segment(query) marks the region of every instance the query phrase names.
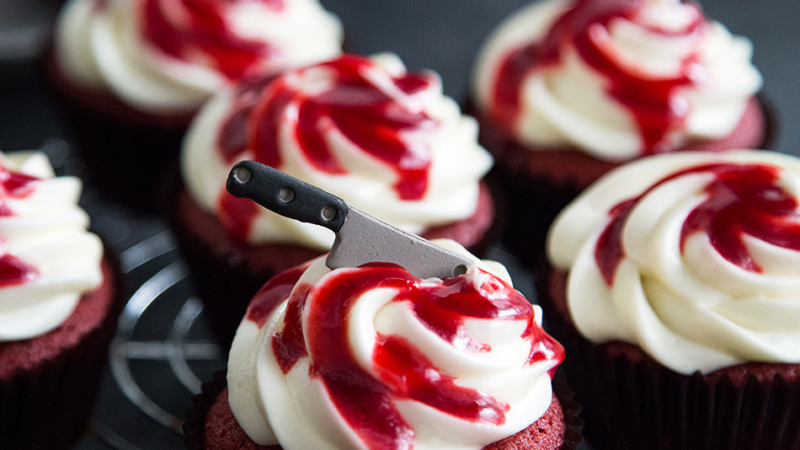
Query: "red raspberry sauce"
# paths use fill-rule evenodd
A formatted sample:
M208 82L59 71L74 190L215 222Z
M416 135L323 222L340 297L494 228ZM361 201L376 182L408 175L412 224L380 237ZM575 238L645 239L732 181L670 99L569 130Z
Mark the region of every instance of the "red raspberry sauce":
M244 39L234 35L225 19L226 9L230 8L232 3L245 2L241 0L141 0L139 13L143 24L143 34L146 41L159 51L171 57L185 61L197 59L199 55L209 60L212 66L230 80L240 79L262 61L275 56L275 50L266 43ZM251 2L260 2L278 12L284 9L283 0L245 0Z
M638 124L644 143L644 154L661 153L672 149L668 139L669 132L683 125L688 114L687 101L677 101L683 88L697 84L695 71L703 67L697 64L698 54L692 53L683 60L678 75L673 78L657 78L639 71L634 68L620 66L608 43L607 31L611 23L619 18L637 22L638 13L644 0L578 0L574 7L559 17L543 41L518 48L510 52L501 63L494 86L494 101L490 115L498 125L513 130L520 114L520 97L522 82L531 71L548 69L561 63L562 51L573 47L586 63L607 80L606 89L607 93L628 109ZM698 6L696 20L679 33L647 26L650 32L668 36L689 37L696 36L703 32L704 18Z
M622 230L629 214L642 198L662 184L685 175L706 172L714 175L714 180L705 187L708 197L689 214L681 230L681 251L683 251L686 240L695 233L707 233L713 247L729 262L753 273L763 273L763 269L759 266L748 252L743 239L745 234L779 247L800 251L800 209L796 198L779 184L780 168L766 165L709 164L686 169L666 177L651 187L640 196L620 203L610 211L611 220L597 241L595 259L608 286L613 284L615 273L625 254L622 244Z

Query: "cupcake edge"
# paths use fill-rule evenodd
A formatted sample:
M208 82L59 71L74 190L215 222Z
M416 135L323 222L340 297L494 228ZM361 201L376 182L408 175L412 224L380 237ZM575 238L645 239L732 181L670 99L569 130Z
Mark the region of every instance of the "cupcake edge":
M45 355L29 368L5 370L0 382L0 448L29 449L63 449L73 446L83 433L92 411L106 363L109 345L116 330L117 320L124 306L122 281L117 260L106 251L103 261L104 282L100 287L84 295L79 304L89 307L85 302L105 303L106 315L102 320L81 335L75 344L62 348L54 355ZM70 327L69 318L65 325ZM58 333L59 329L48 334Z
M209 413L224 392L227 392L227 383L225 370L215 373L212 380L203 384L201 393L193 397L193 406L187 411L186 420L183 426L186 448L190 450L206 450L206 420ZM564 432L562 436L562 442L557 450L576 450L582 440L581 429L585 423L578 416L581 410L581 406L573 400L573 393L560 373L553 380L554 399L563 417ZM538 421L516 435L483 447L487 450L499 450L504 448L522 448L512 446L517 443L515 438L527 434L536 434ZM242 448L244 450L280 450L281 446L258 446L248 439ZM234 430L228 432L240 439L244 432L239 428ZM547 417L554 409L552 405L542 418ZM512 445L507 447L503 444Z
M632 344L617 342L596 345L583 338L570 320L566 307L566 272L553 270L542 257L535 274L538 300L545 312L545 320L553 336L561 342L569 356L563 364L564 371L582 406L586 422L585 433L590 442L599 449L630 449L655 448L688 450L714 448L735 448L744 450L793 449L800 445L800 429L792 426L793 418L800 413L800 364L749 363L722 369L706 374L696 372L691 375L679 374L663 366Z

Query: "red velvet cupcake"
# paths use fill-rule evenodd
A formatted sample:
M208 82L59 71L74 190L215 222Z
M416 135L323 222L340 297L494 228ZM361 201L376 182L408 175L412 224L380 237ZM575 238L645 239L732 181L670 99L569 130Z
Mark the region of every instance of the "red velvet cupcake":
M751 45L745 38L733 36L719 23L705 18L697 4L677 1L631 0L612 2L601 0L551 0L533 3L505 21L486 44L479 57L473 84L473 100L481 127L481 142L495 155L497 176L507 189L511 211L519 218L510 226L507 244L528 262L542 247L545 231L557 212L592 182L619 164L647 155L686 150L717 151L763 147L768 134L766 115L755 96L761 86L761 76L750 63Z
M229 358L227 382L220 376L205 386L184 426L188 449L221 450L225 449L394 448L438 449L453 446L468 449L573 449L580 440L578 410L565 385L554 387L550 378L563 357L560 345L541 329L541 309L532 305L511 286L505 269L497 263L475 261L464 276L420 281L399 265L374 264L331 271L319 259L273 277L254 298L240 326ZM470 255L451 241L438 241L454 251Z
M123 305L116 266L103 256L103 246L98 237L86 231L88 216L77 204L81 188L80 180L70 177L55 178L45 155L38 153L0 154L2 184L0 228L3 244L3 254L0 258L0 418L0 449L62 449L71 447L84 432L94 401L119 313Z
M341 52L342 28L337 18L324 10L315 0L201 1L175 0L72 0L65 5L56 27L53 46L46 63L49 77L64 110L64 119L70 126L84 162L90 170L91 180L114 198L132 206L153 208L159 179L164 167L177 159L182 137L193 115L213 93L229 82L254 74L278 71L332 58Z
M553 268L539 273L539 297L554 335L559 338L572 358L564 367L585 412L587 438L599 449L697 449L720 448L757 449L796 449L800 440L800 430L793 426L800 412L800 322L796 320L795 305L800 286L800 188L800 159L764 151L736 151L717 154L690 152L646 158L614 170L578 197L555 221L548 240L548 257Z
M473 118L462 116L456 102L442 94L438 77L431 72L409 73L397 56L385 54L372 59L348 55L329 62L287 72L278 77L249 80L223 92L210 101L195 120L185 140L182 161L184 187L173 189L168 215L192 271L199 296L211 313L212 324L224 343L229 343L250 299L265 281L280 272L328 251L334 235L327 229L281 217L246 199L237 199L224 190L229 171L236 162L247 159L267 164L340 197L353 206L409 232L432 238L450 238L478 252L486 245L494 219L494 202L481 180L492 164L491 156L477 143L477 125Z

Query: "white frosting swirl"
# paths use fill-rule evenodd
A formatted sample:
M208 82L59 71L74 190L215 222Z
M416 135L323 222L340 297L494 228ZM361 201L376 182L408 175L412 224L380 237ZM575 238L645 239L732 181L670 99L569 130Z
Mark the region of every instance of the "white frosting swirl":
M237 93L237 87L225 90L214 97L195 118L185 139L181 161L184 182L198 205L218 216L222 216L221 197L226 194L225 185L230 168L239 160L256 159L259 151L253 143L259 136L252 124L274 126L278 131L278 147L265 150L275 152L281 161L276 168L344 199L347 203L403 230L418 234L432 227L468 218L476 211L480 181L492 165L492 158L477 142L478 124L472 117L462 116L456 101L443 95L439 78L433 73L408 73L399 58L392 54L381 54L370 59L348 56L320 65L288 72L257 93L259 111L268 110L287 94L291 98L276 114L249 120L247 130L240 133L248 143L247 148L228 162L219 147L225 124L241 101L252 96L248 93ZM344 65L359 65L358 71L369 84L360 91L366 96L390 98L385 116L363 118L370 128L355 135L331 123L337 119L332 112L317 122L313 128L320 131L327 151L342 169L339 173L322 170L309 159L306 145L298 139L298 130L305 126L297 118L299 105L320 99L340 86L337 71ZM395 124L393 115L404 117L408 115L428 117L419 126L397 132L397 138L407 154L430 164L424 177L427 187L422 198L402 199L395 185L402 179L401 169L375 156L359 145L358 140L368 133L381 134L389 146L394 143L390 129ZM334 236L329 230L283 217L260 207L247 236L249 243L285 242L323 250L330 248ZM426 84L422 90L408 94L398 89L397 80L405 76L418 77Z
M584 59L573 42L564 42L558 47L559 63L531 67L523 76L518 87L519 113L503 125L521 142L536 149L574 146L599 159L614 161L629 160L644 154L678 148L693 140L719 139L728 136L739 122L751 97L761 88L761 75L751 63L752 45L746 38L733 36L718 22L703 19L697 31L689 32L702 14L696 4L682 4L679 0L643 0L634 17L616 17L605 26L596 22L588 27L591 42L616 71L641 80L642 85L687 76L690 84L675 88L669 96L669 106L687 117L670 126L656 149L650 148L634 113L613 93L615 82ZM480 53L474 74L473 93L479 109L484 115L491 114L497 103L494 93L497 83L512 83L497 77L508 54L526 46L541 44L551 31L553 24L574 7L587 1L548 0L533 3L506 20L492 35Z
M9 194L7 185L2 186L0 196L3 212L0 216L0 254L3 261L10 257L31 270L31 275L21 283L8 284L0 287L0 341L12 341L32 338L56 329L71 315L82 295L98 287L102 281L101 263L103 248L100 239L87 231L89 216L77 205L82 187L80 180L74 177L54 177L49 161L43 153L21 152L7 155L0 154L0 182L5 183L11 172L38 178L27 186L23 195ZM4 269L3 277L9 275Z
M200 35L200 26L211 22L210 13L194 20L191 8L181 0L69 0L58 19L55 35L55 55L64 73L76 84L109 91L131 107L147 113L182 113L194 111L214 92L224 85L231 74L226 73L225 60L216 61L212 52L225 52L238 45L244 47L263 46L262 54L249 63L246 73L272 72L328 59L340 54L343 31L338 18L324 10L316 0L233 1L209 0L193 8L219 12L225 30L216 36ZM166 53L147 36L146 5L154 5L169 24L153 26L163 32L167 29L199 38L189 41L180 58ZM275 2L282 3L282 8L270 4Z
M552 397L550 371L560 362L558 356L528 362L532 349L546 346L543 341L524 337L532 319L538 329L541 325L541 311L537 306L512 320L501 317L482 319L472 318L465 322L468 331L452 343L424 324L412 308L413 300L395 301L407 290L383 287L367 290L354 299L341 319L345 324L346 350L360 370L373 380L372 388L375 393L386 387L392 400L379 413L367 412L367 416L383 420L390 415L389 409L399 410L400 420L387 427L410 428L411 440L405 442L415 449L478 449L522 430L542 416L550 406ZM317 259L308 267L294 286L291 296L285 290L283 300L259 326L248 318L243 320L237 332L229 358L228 373L229 403L238 422L249 436L260 445L280 444L285 450L372 448L357 434L358 424L348 423L347 414L337 409L331 384L320 375L330 369L313 350L314 333L308 329L310 317L318 316L330 300L325 291L339 277L346 277L365 269L338 269L332 272L325 267L324 259ZM444 377L455 377L455 387L478 391L508 405L503 423L467 419L449 414L410 397L408 391L392 391L393 379L377 361L378 348L385 342L398 336L422 353ZM287 300L302 290L309 293L302 307L303 341L310 350L286 372L282 369L273 339L290 328L292 312ZM475 262L466 275L466 281L484 296L509 294L496 289L502 278L513 293L507 271L497 263L479 261L452 241L437 241L441 245L473 258ZM489 351L477 351L458 347L469 335L490 346ZM442 280L432 279L420 283L429 288L441 284ZM337 352L329 342L324 353ZM360 397L364 391L356 389L352 398ZM334 342L335 333L324 333ZM525 308L532 307L520 296Z
M706 372L745 362L800 363L800 207L800 159L770 152L735 151L728 154L678 153L642 159L613 171L577 198L558 218L551 229L548 244L548 256L557 269L569 271L567 301L572 319L583 336L595 343L618 341L633 343L667 367L681 373ZM621 245L623 254L609 284L595 252L602 234L619 209L612 214L616 204L642 196L621 223ZM717 169L696 169L711 164Z

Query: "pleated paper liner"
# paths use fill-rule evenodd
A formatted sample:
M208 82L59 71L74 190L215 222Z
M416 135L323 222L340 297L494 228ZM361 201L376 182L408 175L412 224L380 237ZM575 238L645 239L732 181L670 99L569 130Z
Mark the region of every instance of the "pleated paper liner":
M779 450L800 448L800 384L797 376L800 372L799 365L755 364L725 369L705 375L698 372L689 376L677 373L661 365L633 345L621 343L594 345L583 338L569 320L562 315L564 305L556 305L551 294L549 271L539 271L537 282L540 303L546 311L545 318L553 335L564 345L567 357L562 366L578 400L584 408L582 416L586 422L585 433L590 443L599 450L654 450L663 449L686 450L736 449L743 450Z
M74 146L76 156L88 170L88 182L110 199L143 212L157 212L160 181L165 174L164 169L177 161L183 137L195 112L150 114L139 111L127 105L110 93L100 90L77 86L70 82L58 66L52 48L47 48L40 61L41 70L59 113L59 118L67 126L68 138Z
M17 369L7 377L0 379L0 449L61 450L71 448L86 430L86 426L94 403L107 358L108 347L116 329L117 319L124 305L118 270L105 268L104 273L107 277L113 272L107 292L108 298L98 297L92 300L107 310L104 318L97 326L80 336L77 343L65 345L55 357L43 360L31 368ZM82 301L88 301L92 294L88 294Z
M206 450L205 437L205 428L207 415L227 386L225 371L220 371L215 374L212 380L203 384L201 393L193 397L193 406L188 410L184 428L185 441L187 450ZM558 450L576 450L582 440L581 429L584 423L579 416L582 407L573 400L573 393L562 376L558 374L553 381L553 390L560 403L563 412L566 429L563 438L563 442ZM242 446L246 449L256 449L279 450L281 446L274 446L264 447L255 445L252 447ZM231 430L230 435L238 435L238 429L235 433ZM517 450L523 450L523 447L512 447Z

